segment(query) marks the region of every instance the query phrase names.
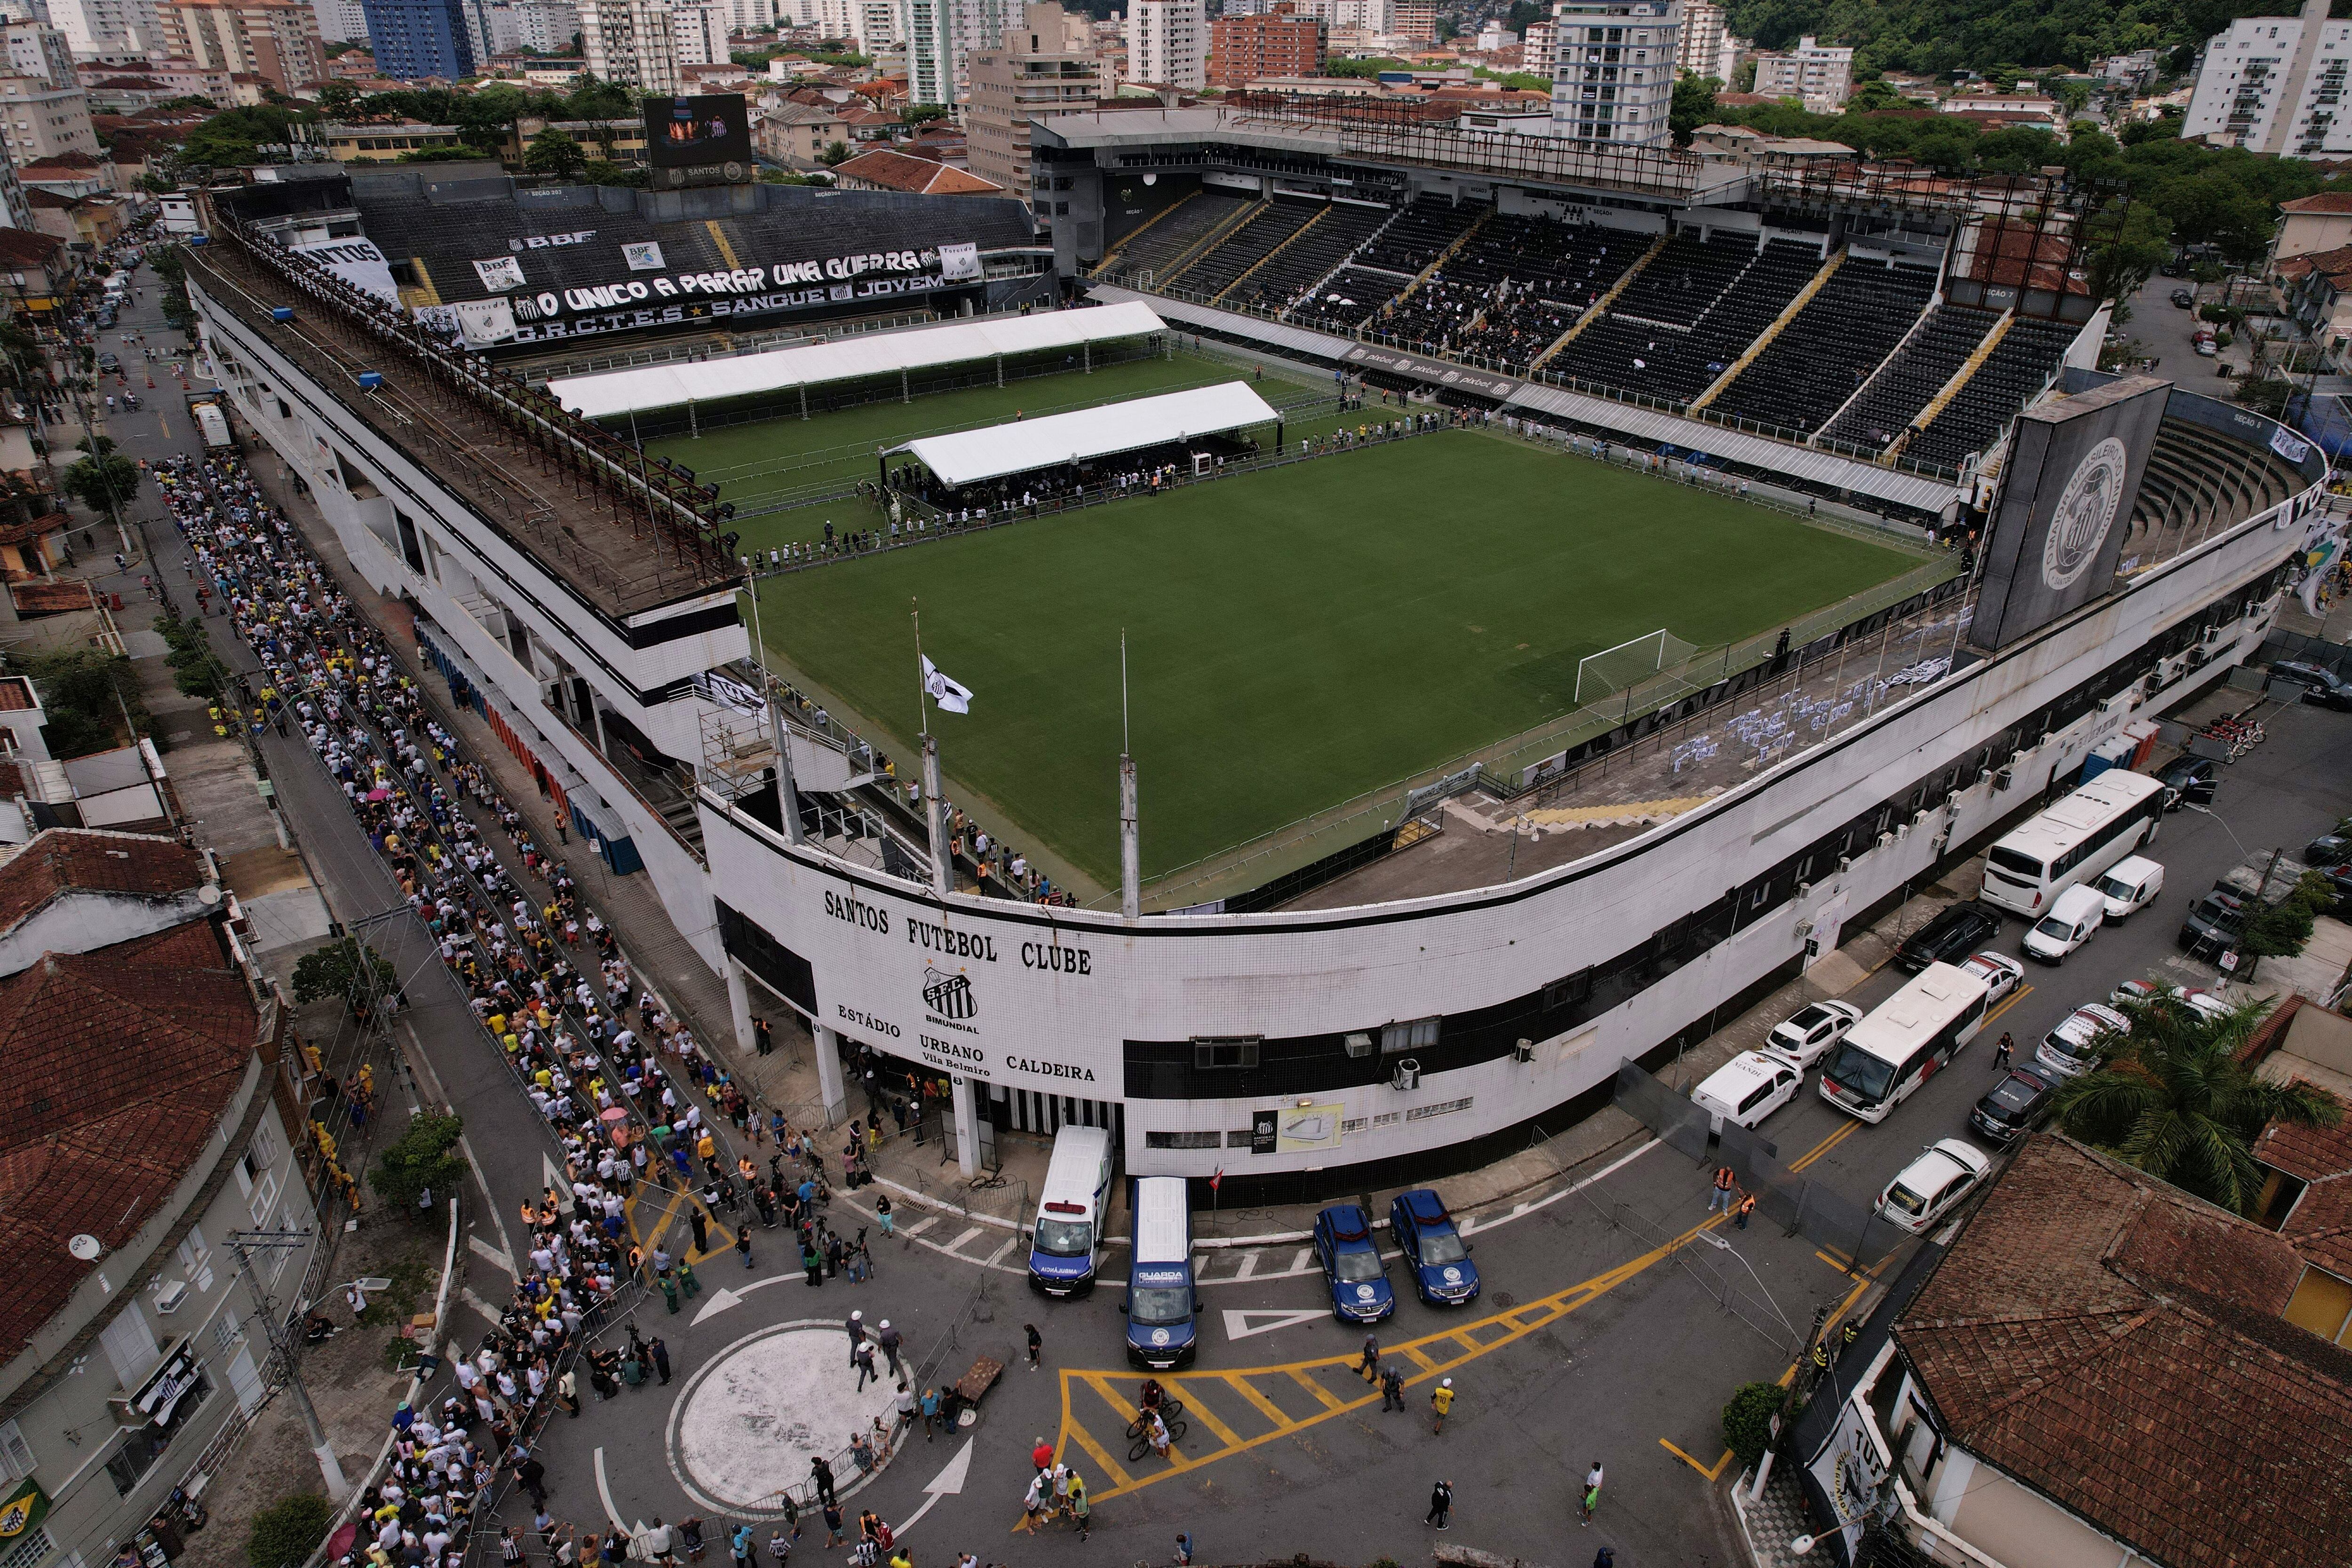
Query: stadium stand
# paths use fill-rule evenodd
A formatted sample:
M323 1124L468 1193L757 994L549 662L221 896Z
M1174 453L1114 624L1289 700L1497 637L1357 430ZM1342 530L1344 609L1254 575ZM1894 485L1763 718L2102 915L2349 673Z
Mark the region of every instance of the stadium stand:
M1373 236L1392 216L1391 209L1348 202L1334 202L1229 295L1225 300L1276 310L1286 309Z
M1874 451L1883 451L1966 362L1998 320L1997 312L1947 303L1936 308L1900 351L1867 381L1862 391L1822 433L1829 438Z
M1462 235L1494 209L1482 204L1460 204L1424 195L1399 213L1391 224L1356 258L1364 266L1402 273L1409 279L1423 271Z
M2291 466L2266 454L2258 467L2248 463L2245 447L2184 421L2168 420L2159 426L2135 507L2126 548L2126 567L2128 571L2130 550L2159 542L2168 531L2192 533L2268 510L2302 488L2305 480Z
M1308 327L1350 336L1407 286L1410 280L1392 273L1349 265L1339 268L1321 280L1289 313L1289 319Z
M1254 199L1203 189L1177 205L1116 252L1104 274L1107 279L1128 281L1148 272L1156 276L1183 260L1187 254L1255 204Z
M1215 299L1275 250L1327 211L1325 203L1277 198L1262 205L1257 212L1190 264L1171 270L1164 283L1204 299Z
M2021 319L2012 321L2005 336L1945 407L1906 447L1904 455L1918 462L1955 468L1966 458L1989 447L2007 422L2046 384L2079 330L2077 325Z
M1759 247L1751 237L1722 235L1705 241L1679 234L1621 296L1608 313L1585 329L1547 368L1577 379L1684 404L1711 384L1781 312L1822 265L1816 248L1775 238Z
M1937 277L1933 267L1893 264L1849 256L1824 286L1709 406L1720 415L1811 434L1843 405L1904 337L1931 300Z
M1648 245L1645 236L1595 226L1564 223L1543 216L1497 215L1477 238L1445 265L1442 276L1475 284L1486 292L1483 316L1461 339L1455 351L1485 356L1521 372L1604 293Z

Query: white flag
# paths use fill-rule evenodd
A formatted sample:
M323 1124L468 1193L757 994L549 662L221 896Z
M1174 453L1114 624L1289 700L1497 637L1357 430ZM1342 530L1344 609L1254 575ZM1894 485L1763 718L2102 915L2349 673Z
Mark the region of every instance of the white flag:
M959 714L969 714L972 690L942 673L925 655L921 659L924 689L934 699L942 710Z

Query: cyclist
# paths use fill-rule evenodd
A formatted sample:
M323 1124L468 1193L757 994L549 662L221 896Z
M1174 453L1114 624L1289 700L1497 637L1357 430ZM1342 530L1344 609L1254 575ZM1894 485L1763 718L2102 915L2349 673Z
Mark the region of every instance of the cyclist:
M1139 1415L1147 1417L1162 1409L1165 1403L1165 1391L1157 1379L1147 1378L1141 1387Z
M1171 1440L1167 1426L1157 1409L1147 1412L1147 1436L1151 1447L1157 1456L1164 1459L1169 1458Z

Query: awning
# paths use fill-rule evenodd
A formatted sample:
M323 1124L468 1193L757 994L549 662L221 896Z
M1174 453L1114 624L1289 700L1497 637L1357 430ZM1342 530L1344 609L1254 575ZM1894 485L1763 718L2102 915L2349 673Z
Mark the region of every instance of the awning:
M1274 422L1280 417L1247 383L1236 381L1039 418L916 440L890 451L912 454L946 485L962 485L1067 462L1088 459Z
M949 323L899 332L882 332L733 357L658 365L551 380L547 386L562 405L591 420L866 377L1132 338L1166 330L1160 317L1147 305L1132 302Z

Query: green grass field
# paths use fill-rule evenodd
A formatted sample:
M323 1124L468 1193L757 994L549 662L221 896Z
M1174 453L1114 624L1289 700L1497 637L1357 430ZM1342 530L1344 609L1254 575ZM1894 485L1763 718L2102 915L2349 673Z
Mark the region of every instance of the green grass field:
M1027 836L1115 886L1120 631L1127 635L1146 879L1552 718L1570 708L1580 658L1661 626L1701 647L1752 634L1896 576L1916 558L1717 496L1475 432L1449 432L773 578L761 584L762 633L786 666L856 712L851 721L903 758L914 753L916 671L908 607L920 598L924 652L977 693L971 714L936 719L950 799L977 790Z
M1173 359L1146 359L1108 365L1091 374L1073 372L918 397L911 405L887 400L816 415L805 421L791 416L742 425L707 427L699 438L680 437L647 442L648 451L693 467L701 481L721 483L723 498L742 510L808 492L829 490L876 476L876 448L926 436L1008 422L1018 413L1029 418L1248 377L1247 369L1181 353ZM740 521L745 549L821 534L793 512L773 512ZM1318 395L1309 387L1269 377L1260 391L1278 407L1286 398ZM875 519L835 501L829 510L844 528L870 526Z

